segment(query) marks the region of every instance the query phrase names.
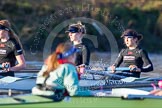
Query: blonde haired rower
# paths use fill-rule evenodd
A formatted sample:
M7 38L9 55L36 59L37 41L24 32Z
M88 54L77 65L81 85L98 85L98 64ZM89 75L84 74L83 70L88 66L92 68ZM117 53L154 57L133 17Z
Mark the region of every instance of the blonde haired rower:
M83 24L79 21L78 23L69 25L69 27L67 31L66 32L70 38L70 40L75 46L75 47L80 49L81 51L82 52L78 52L76 55L76 59L75 63L77 66L85 64L85 65L89 65L90 56L90 52L87 46L82 43L82 39L84 34L86 34L86 32L85 25L81 25Z
M88 66L89 65L90 57L90 51L88 47L88 45L87 47L84 43L83 45L82 39L84 35L85 33L86 35L86 32L85 25L83 25L80 21L77 23L69 25L69 27L67 31L64 32L68 33L68 35L70 39L70 40L73 44L74 46L81 50L79 51L81 52L76 53L76 59L75 63L78 68L77 67L79 74L78 72L79 76L83 73L84 73L85 66Z

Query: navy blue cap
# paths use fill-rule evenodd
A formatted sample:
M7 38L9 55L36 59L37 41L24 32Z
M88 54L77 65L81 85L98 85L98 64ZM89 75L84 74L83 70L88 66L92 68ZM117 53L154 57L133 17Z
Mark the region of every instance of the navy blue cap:
M121 37L123 38L124 37L137 38L139 40L141 40L143 36L140 34L139 34L135 31L131 29L126 29L128 30L124 31Z

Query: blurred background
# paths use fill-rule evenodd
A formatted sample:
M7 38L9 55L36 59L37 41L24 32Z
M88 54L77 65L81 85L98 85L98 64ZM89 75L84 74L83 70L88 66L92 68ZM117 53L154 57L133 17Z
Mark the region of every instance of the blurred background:
M43 62L43 50L46 40L50 33L56 26L65 21L74 18L81 17L90 18L95 20L101 23L109 29L113 35L117 42L117 47L118 45L119 50L124 47L123 41L120 37L124 29L131 28L136 30L143 35L144 39L141 42L141 46L149 52L149 55L155 67L155 72L159 73L155 75L159 75L162 68L161 64L162 60L162 41L161 43L162 37L162 0L0 0L0 19L8 19L12 23L12 27L19 37L24 47L26 53L25 57L28 62L32 61L35 65L37 61ZM110 45L106 42L108 42L105 36L101 36L101 33L95 29L92 25L85 23L87 30L87 34L96 36L98 43L98 47L96 48L91 41L87 39L83 39L83 42L87 43L90 48L92 53L91 58L92 61L96 61L100 64L101 62L108 63L110 58ZM52 50L54 50L56 45L61 42L68 40L67 34L63 31L68 28L64 28L59 32L57 36L54 40L52 46ZM97 52L94 55L93 52Z

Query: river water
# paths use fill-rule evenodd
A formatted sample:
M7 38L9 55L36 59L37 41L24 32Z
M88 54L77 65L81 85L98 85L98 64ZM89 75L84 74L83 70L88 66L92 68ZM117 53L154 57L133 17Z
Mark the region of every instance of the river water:
M162 62L162 54L148 54L151 61L152 61L154 68L154 70L150 72L140 74L142 75L140 76L144 76L157 77L162 76L162 64L161 66ZM111 60L110 62L111 55L108 53L94 53L94 55L93 53L91 57L92 59L92 63L94 66L94 64L99 66L99 65L103 66L107 65L105 66L110 66L111 64L110 65ZM113 62L116 60L112 60Z
M162 76L162 67L161 62L162 64L162 59L161 54L149 54L149 56L154 66L154 71L146 73L142 73L142 75L140 76L145 77L147 76L152 77L158 77ZM92 53L91 58L90 66L91 65L93 67L106 67L110 66L110 58L111 58L110 54L104 53ZM26 89L30 89L35 86L35 79L28 79L30 80L26 80L18 81L12 84L13 83L9 84L0 84L1 86L0 88L6 89L4 88L10 88L15 89L15 87L19 89L22 88L23 90ZM27 68L34 69L40 69L43 64L43 60L39 60L39 58L33 58L33 60L28 61L30 59L25 59L27 60ZM16 73L17 78L18 77L25 76L35 76L38 74L36 73ZM83 81L79 83L84 86L87 84L93 84L93 85L95 84L95 80L91 82L85 82ZM154 88L150 87L152 88L146 89L149 91L150 91ZM101 82L98 83L102 85L106 82L104 82L103 84L102 80ZM142 89L147 90L145 89L147 88L139 88Z
M112 61L113 62L116 60L111 60L111 54L109 53L93 53L91 54L91 58L90 65L93 67L108 67L112 64L110 62ZM162 76L162 64L161 66L162 60L162 54L149 54L149 58L150 58L152 62L154 67L154 71L153 71L146 73L142 73L141 76L143 77L147 76L152 77L157 77ZM39 58L43 59L41 58L43 57L38 56L33 58L32 57L32 61L31 58L28 58L27 59L27 68L38 69L40 69L43 63L43 60L40 60ZM29 61L28 61L29 59L31 60Z

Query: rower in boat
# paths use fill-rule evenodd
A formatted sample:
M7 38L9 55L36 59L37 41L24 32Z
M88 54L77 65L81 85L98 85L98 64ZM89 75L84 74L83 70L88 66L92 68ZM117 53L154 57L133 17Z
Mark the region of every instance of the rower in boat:
M24 58L23 49L19 39L12 29L11 30L11 25L9 21L7 20L0 20L0 65L2 66L0 66L3 70L0 74L0 76L14 76L14 71L18 71L26 67L25 59ZM16 63L17 60L17 65Z
M68 33L68 35L70 39L70 40L76 48L80 49L80 52L77 52L76 55L76 59L75 63L78 68L78 69L80 72L84 70L85 67L89 65L90 57L90 51L87 45L85 45L82 41L83 35L87 33L86 32L85 25L84 25L79 21L78 23L69 25L69 27L67 31L64 32Z
M83 90L79 89L79 83L78 76L76 68L76 66L74 65L76 57L76 52L80 51L75 46L70 43L66 42L67 43L62 43L58 45L55 52L54 52L47 58L46 62L42 67L42 68L38 74L36 81L36 85L38 85L32 89L32 93L35 95L39 95L54 96L61 94L61 95L64 94L72 96L77 95L90 95L91 93L87 90Z
M130 69L130 71L125 71L121 73L118 74L121 75L131 77L138 77L139 79L141 72L148 72L153 71L153 66L151 60L150 60L146 51L139 47L139 43L142 39L143 36L135 31L136 30L130 29L126 29L128 30L124 31L121 37L124 39L124 42L127 48L121 50L118 56L118 57L113 65L111 66L110 67L112 71L110 72L115 73L115 68L120 66L121 64L122 63L123 63L125 67L129 67Z

